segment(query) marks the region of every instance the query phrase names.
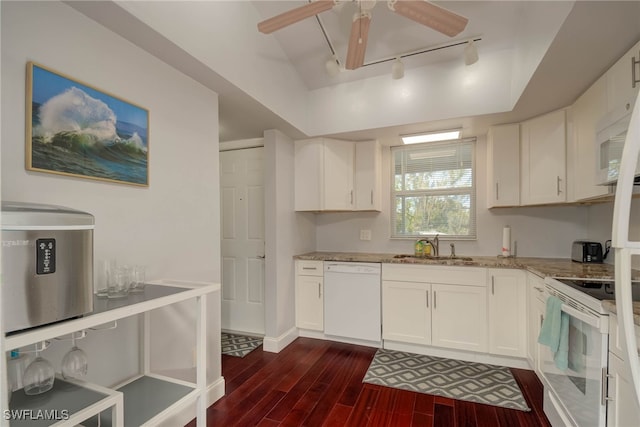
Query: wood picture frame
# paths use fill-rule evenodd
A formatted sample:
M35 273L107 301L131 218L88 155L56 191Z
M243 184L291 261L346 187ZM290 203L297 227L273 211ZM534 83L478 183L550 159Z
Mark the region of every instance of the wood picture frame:
M149 187L149 110L85 83L33 62L27 62L26 126L26 170Z

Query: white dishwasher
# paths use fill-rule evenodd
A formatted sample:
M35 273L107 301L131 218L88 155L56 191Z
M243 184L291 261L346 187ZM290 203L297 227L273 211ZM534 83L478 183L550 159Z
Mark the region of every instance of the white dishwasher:
M343 262L328 262L324 261L324 331L325 335L370 341L381 342L381 264L377 263Z

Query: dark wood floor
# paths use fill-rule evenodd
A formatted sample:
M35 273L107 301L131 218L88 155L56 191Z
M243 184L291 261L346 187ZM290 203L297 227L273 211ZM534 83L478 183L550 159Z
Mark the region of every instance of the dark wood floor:
M364 375L375 353L375 349L345 344L305 338L299 338L279 354L263 352L261 346L243 359L222 355L222 369L226 384L226 395L207 410L207 426L358 426L390 426L479 427L550 426L542 410L542 386L533 371L511 369L532 411L525 412L472 403L362 383Z

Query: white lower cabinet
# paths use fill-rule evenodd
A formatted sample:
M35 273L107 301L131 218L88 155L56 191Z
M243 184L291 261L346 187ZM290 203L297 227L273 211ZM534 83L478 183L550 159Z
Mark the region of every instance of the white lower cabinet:
M310 330L323 331L324 326L323 271L323 261L314 261L296 260L295 299L296 327Z
M382 333L383 339L418 344L431 345L431 339L431 285L426 283L394 281L382 281L382 315L383 329Z
M612 353L609 353L608 382L607 424L608 427L621 427L636 426L640 425L640 411L634 398L635 391L625 368L623 361Z
M546 308L545 303L538 298L544 291L544 279L532 273L527 273L528 291L528 334L527 357L530 365L538 375L540 375L539 358L539 345L537 341L540 331Z
M432 331L432 345L440 347L479 352L487 352L486 293L486 288L478 286L466 286L446 284L433 284Z
M629 377L624 361L625 356L621 333L618 324L617 316L612 314L609 318L609 350L608 373L607 396L607 427L619 427L636 426L640 425L640 411L634 395L635 391ZM640 328L636 326L636 338L640 343Z
M526 296L527 288L526 273L520 270L498 269L489 269L488 294L489 320L489 353L498 355L518 357L527 357Z
M383 264L382 269L382 321L383 339L401 343L430 345L445 348L478 352L487 352L487 340L486 269L470 267L440 267L420 265L407 265Z

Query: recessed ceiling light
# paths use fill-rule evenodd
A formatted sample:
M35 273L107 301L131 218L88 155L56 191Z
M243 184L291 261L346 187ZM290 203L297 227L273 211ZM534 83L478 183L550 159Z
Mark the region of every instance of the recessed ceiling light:
M452 140L458 139L460 138L461 130L457 129L455 130L451 130L431 132L421 134L407 135L401 137L404 144L411 144L429 142Z

